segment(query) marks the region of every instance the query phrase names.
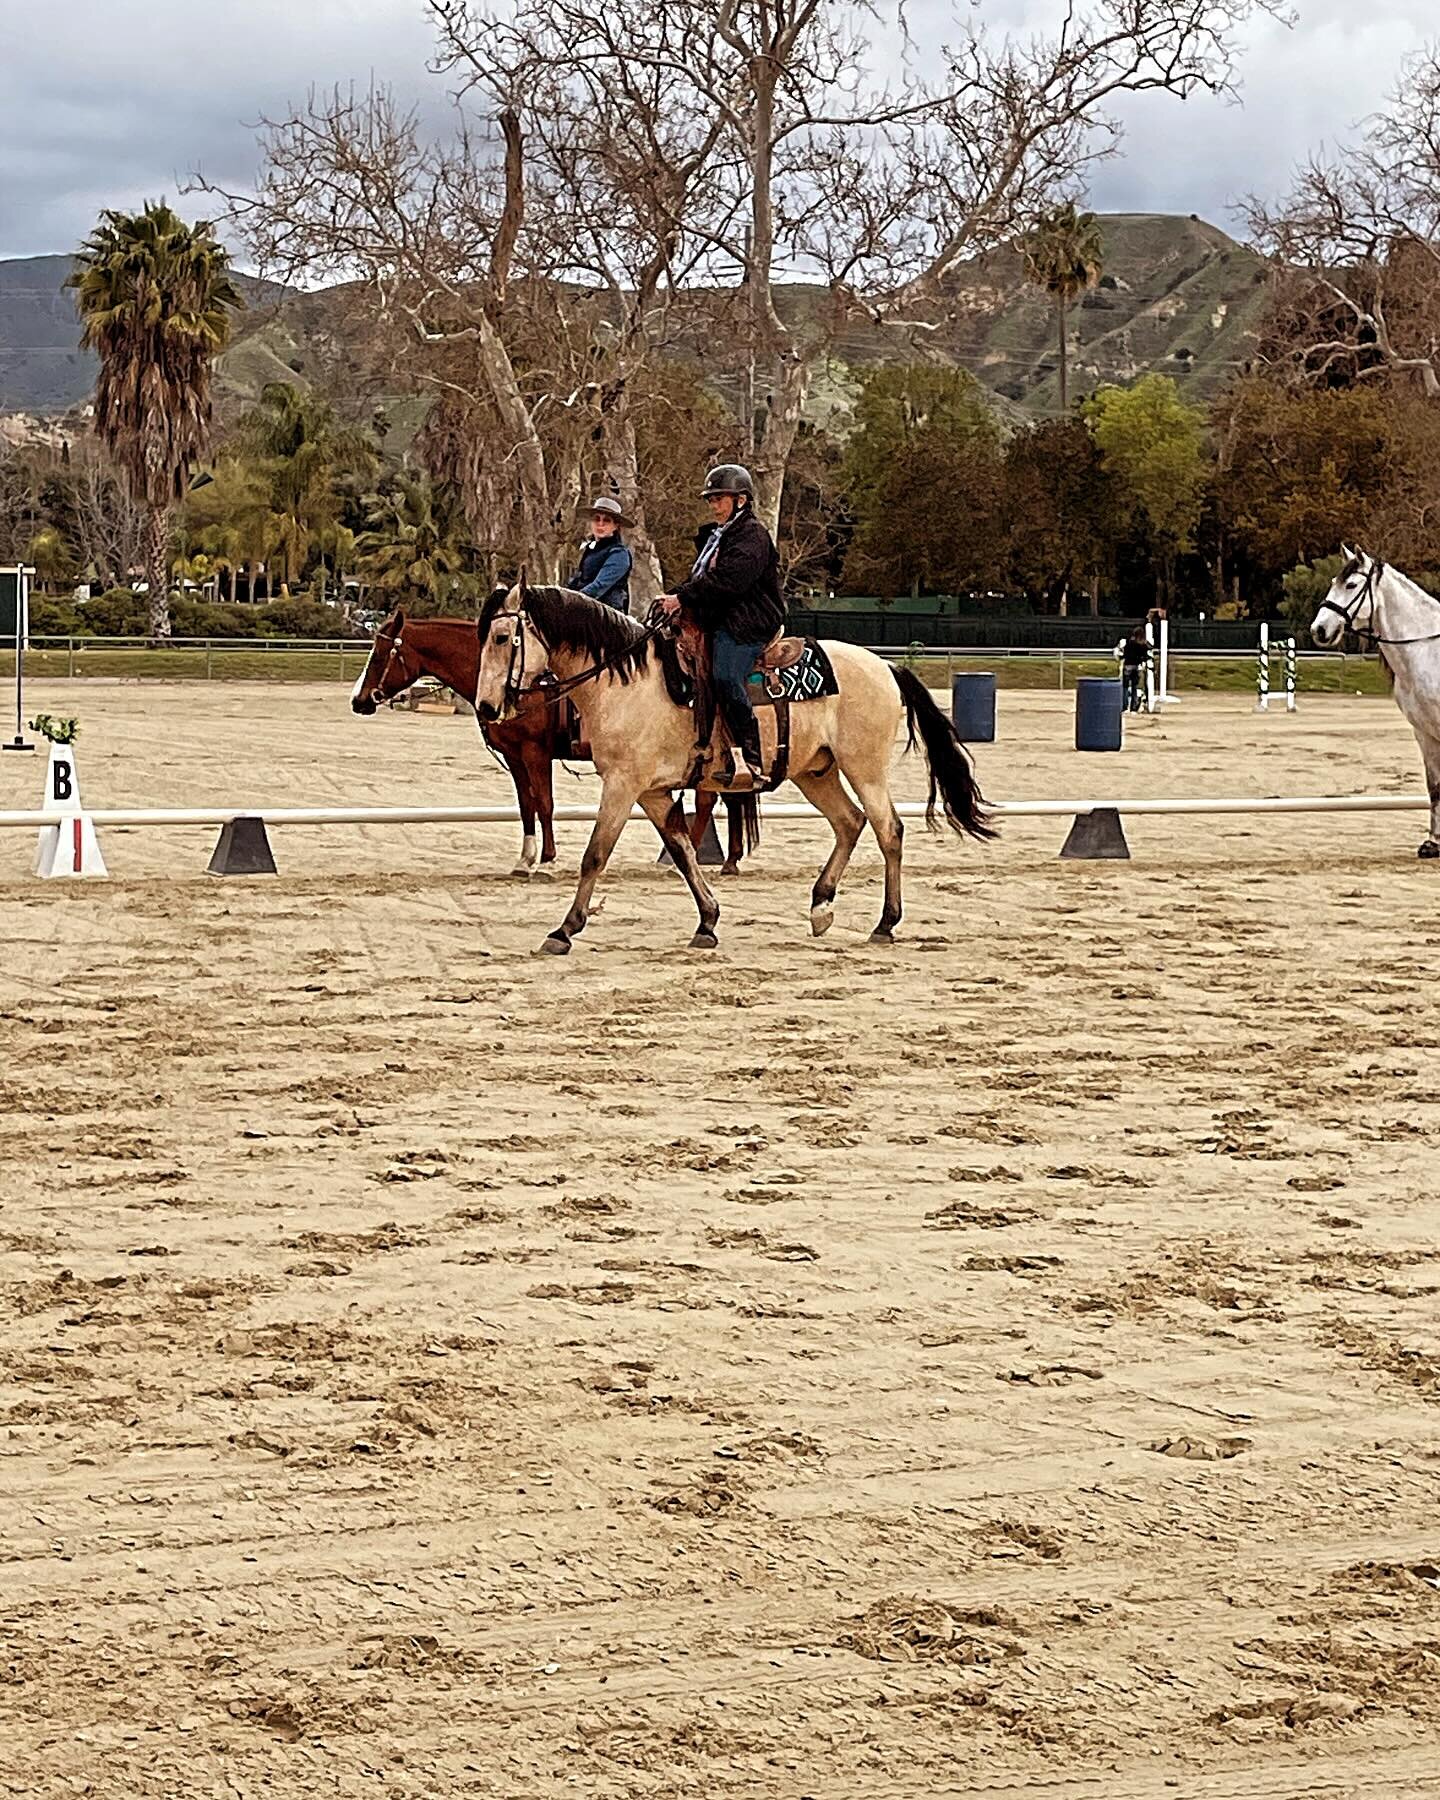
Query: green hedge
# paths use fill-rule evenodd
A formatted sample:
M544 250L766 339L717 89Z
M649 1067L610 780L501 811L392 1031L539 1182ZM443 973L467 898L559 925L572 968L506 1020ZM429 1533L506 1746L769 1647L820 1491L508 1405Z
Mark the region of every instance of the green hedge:
M352 639L369 641L367 635L348 623L339 608L304 596L275 600L259 606L207 602L174 595L170 607L172 635L182 638L285 638ZM145 637L150 629L147 597L121 587L80 603L31 594L30 629L35 637Z

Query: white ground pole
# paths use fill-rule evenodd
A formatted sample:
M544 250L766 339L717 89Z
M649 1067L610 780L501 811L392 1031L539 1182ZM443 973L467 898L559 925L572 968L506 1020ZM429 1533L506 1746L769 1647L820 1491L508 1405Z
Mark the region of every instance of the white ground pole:
M1260 633L1257 660L1257 711L1268 712L1271 698L1270 671L1271 644L1268 623L1262 622L1259 629ZM1290 635L1279 647L1283 657L1283 670L1285 710L1292 713L1296 710L1297 667L1296 639Z
M85 815L99 828L222 826L242 818L261 818L267 826L306 826L446 824L517 824L519 810L512 806L352 808L284 808L223 806L207 808L171 809L124 808L91 810ZM1380 812L1424 810L1431 804L1426 796L1354 795L1301 797L1231 797L1164 799L1091 798L994 802L990 809L1002 818L1069 817L1105 810L1136 816ZM761 808L762 820L821 822L823 816L807 805L786 803ZM33 829L55 824L54 814L32 811L0 811L0 828ZM593 823L598 815L594 806L556 806L555 822ZM924 819L924 802L900 802L895 810L904 818ZM630 816L637 821L646 817L637 807Z

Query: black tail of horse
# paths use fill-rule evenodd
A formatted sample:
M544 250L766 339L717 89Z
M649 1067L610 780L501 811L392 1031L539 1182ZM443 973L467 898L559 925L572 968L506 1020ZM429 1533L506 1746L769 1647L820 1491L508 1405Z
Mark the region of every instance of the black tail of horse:
M937 796L942 801L945 818L954 830L984 842L998 836L974 775L970 759L950 723L914 670L896 666L891 670L905 704L909 749L916 748L917 729L925 750L931 779L926 822L935 825Z
M729 817L733 819L738 815L742 829L744 854L748 856L753 854L759 844L761 835L760 814L758 796L753 793L724 797L723 802Z

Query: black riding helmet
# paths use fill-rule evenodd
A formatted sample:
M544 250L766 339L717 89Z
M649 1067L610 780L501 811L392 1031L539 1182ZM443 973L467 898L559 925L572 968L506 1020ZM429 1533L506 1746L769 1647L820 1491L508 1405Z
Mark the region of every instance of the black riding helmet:
M748 469L739 464L723 464L712 468L706 476L701 499L727 495L735 497L754 497L754 482Z

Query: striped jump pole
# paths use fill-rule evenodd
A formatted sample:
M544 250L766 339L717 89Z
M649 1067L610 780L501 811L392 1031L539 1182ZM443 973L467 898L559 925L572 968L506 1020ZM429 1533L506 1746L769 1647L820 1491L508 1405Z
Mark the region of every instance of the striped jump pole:
M1257 712L1269 712L1272 696L1270 678L1270 662L1272 650L1268 622L1262 622L1259 629L1260 634L1257 658ZM1278 647L1283 659L1283 690L1286 713L1293 713L1296 709L1297 673L1297 658L1296 641L1293 635L1286 638Z

